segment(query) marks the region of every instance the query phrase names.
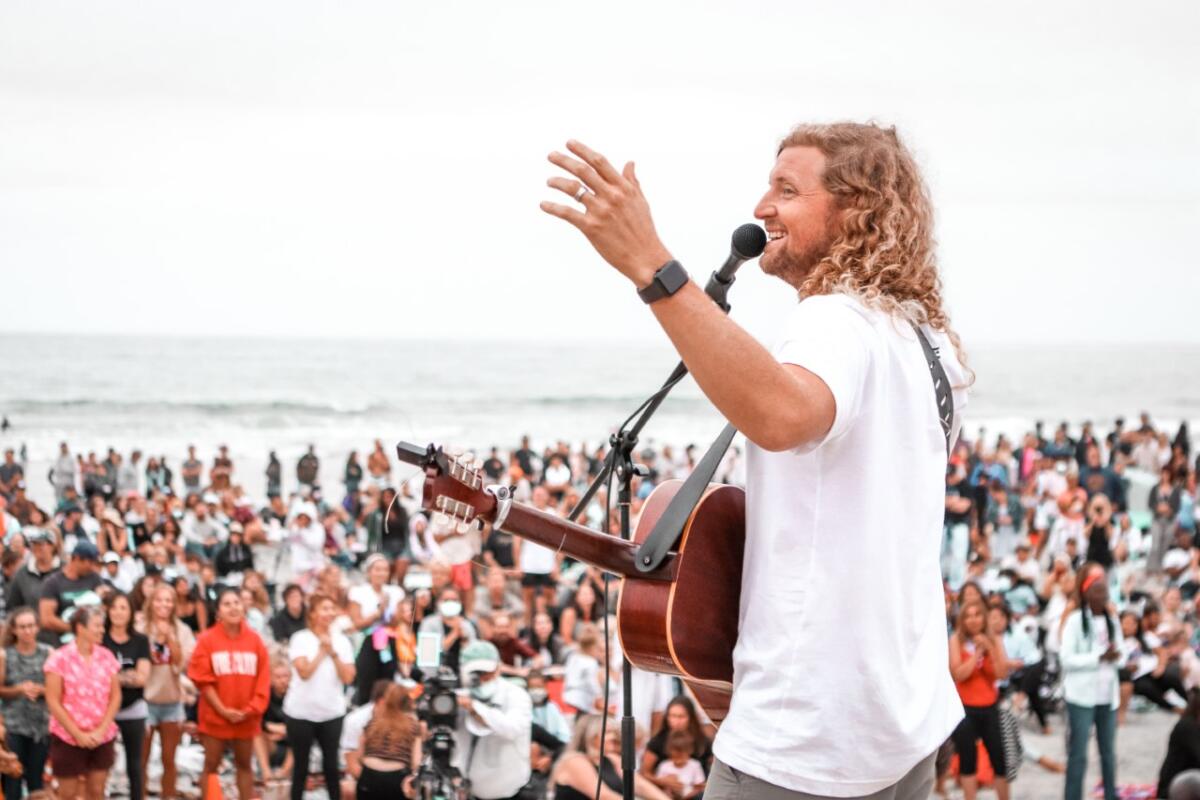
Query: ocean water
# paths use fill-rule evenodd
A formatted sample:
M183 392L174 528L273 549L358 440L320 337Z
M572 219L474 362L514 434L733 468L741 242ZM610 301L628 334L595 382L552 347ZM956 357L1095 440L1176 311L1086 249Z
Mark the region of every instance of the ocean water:
M51 495L45 476L62 440L76 452L141 449L145 454L166 455L177 474L187 443L196 444L201 459L210 460L219 444L228 444L236 466L235 478L256 494L263 491L267 451L276 449L290 478L296 460L310 442L317 446L325 484L337 481L349 449L368 451L377 437L391 450L397 440L446 443L480 450L494 444L507 449L528 433L536 444L560 440L595 443L605 438L662 382L678 360L668 346L497 342L304 340L28 335L1 335L0 344L0 410L13 427L0 437L0 446L28 447L30 494L43 502ZM1200 347L1103 346L974 348L968 356L978 378L966 411L964 432L1021 434L1038 418L1047 422L1095 420L1104 431L1119 414L1132 418L1145 409L1163 426L1200 420ZM689 378L677 387L643 433L642 442L706 445L719 431L723 422Z

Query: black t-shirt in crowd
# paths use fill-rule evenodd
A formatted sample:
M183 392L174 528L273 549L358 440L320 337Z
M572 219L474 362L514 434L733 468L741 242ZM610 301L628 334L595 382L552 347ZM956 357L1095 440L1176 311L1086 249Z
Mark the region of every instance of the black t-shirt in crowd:
M964 497L973 500L971 487L967 485L966 481L960 481L955 484L947 484L945 490L946 497ZM945 512L945 525L950 526L968 523L972 512L970 508L966 511L962 513L957 513L952 511L947 508Z
M150 660L150 647L148 637L140 633L130 631L130 637L125 643L118 643L106 632L103 641L103 646L112 652L120 665L121 671L136 670L136 665L139 659ZM121 710L127 708L143 698L143 687L128 687L122 686Z
M262 720L262 727L265 731L267 723L276 723L283 724L288 720L283 712L283 704L284 696L276 693L274 687L271 688L268 706L264 713Z
M483 552L491 552L500 568L511 569L515 567L513 547L513 535L493 528L483 548Z
M489 479L493 481L499 481L501 477L505 472L505 465L499 458L492 456L487 459L483 464L482 469Z
M67 611L75 606L77 599L88 592L95 592L102 583L100 575L93 573L85 577L71 580L60 569L48 577L42 585L41 599L54 599L57 603L56 614L60 619L64 618ZM56 647L60 645L60 634L43 628L38 635L39 640Z

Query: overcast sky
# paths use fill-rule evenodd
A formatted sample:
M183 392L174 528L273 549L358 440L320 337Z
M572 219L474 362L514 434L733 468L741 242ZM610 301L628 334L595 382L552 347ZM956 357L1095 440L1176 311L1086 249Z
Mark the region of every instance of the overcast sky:
M626 282L599 259L576 231L537 210L553 170L544 155L573 136L620 162L635 159L663 240L702 279L724 258L732 229L751 218L781 135L798 120L873 119L897 124L924 166L937 209L941 260L953 320L969 343L1144 341L1200 342L1196 238L1200 222L1200 3L1034 2L977 3L681 2L303 2L299 0L146 3L9 1L0 4L0 332L30 331L468 338L598 339L614 319L621 339L663 337ZM765 339L791 297L786 287L747 267L732 294L736 317Z

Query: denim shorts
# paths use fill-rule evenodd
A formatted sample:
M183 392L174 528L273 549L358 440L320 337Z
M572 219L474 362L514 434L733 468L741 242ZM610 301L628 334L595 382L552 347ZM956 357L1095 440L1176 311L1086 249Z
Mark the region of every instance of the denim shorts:
M147 702L147 724L152 727L164 723L181 723L185 721L186 717L182 702L166 703L155 703Z

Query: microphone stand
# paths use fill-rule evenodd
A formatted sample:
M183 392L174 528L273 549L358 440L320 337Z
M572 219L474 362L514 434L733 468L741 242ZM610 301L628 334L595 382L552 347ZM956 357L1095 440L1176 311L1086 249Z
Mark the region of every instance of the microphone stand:
M661 387L635 410L609 438L610 450L603 467L567 519L574 522L613 473L617 479L621 538L627 541L632 540L630 516L633 477L649 474L643 465L634 464L633 455L640 433L677 383L689 372L682 359ZM622 678L621 759L623 800L634 800L634 776L636 772L634 743L636 731L632 703L632 664L623 653ZM731 269L726 277L719 271L713 272L704 290L727 314L730 308L726 300L727 291L735 280ZM604 669L610 668L606 662Z

